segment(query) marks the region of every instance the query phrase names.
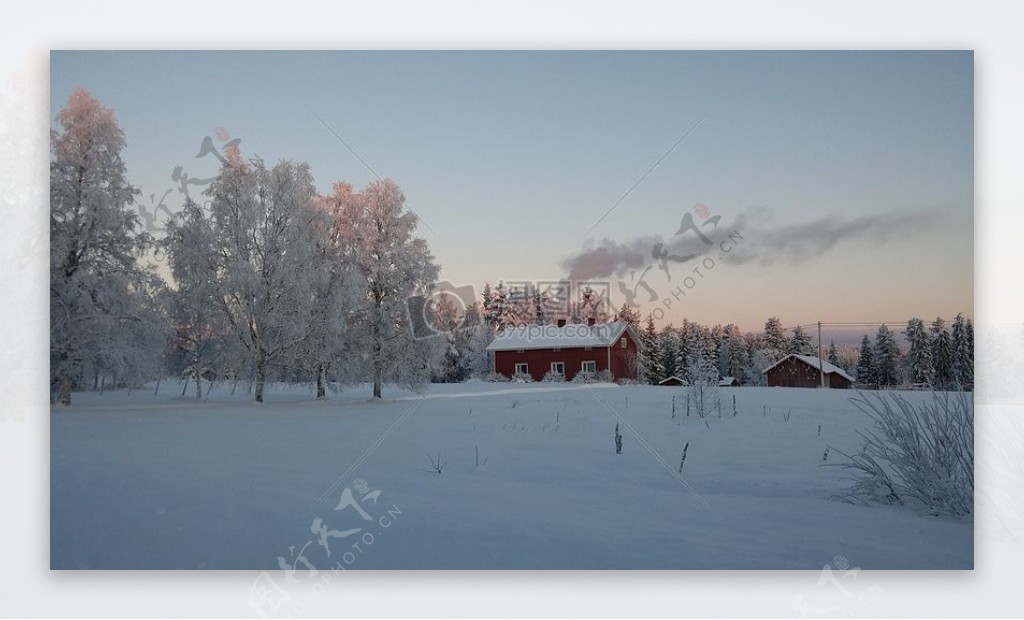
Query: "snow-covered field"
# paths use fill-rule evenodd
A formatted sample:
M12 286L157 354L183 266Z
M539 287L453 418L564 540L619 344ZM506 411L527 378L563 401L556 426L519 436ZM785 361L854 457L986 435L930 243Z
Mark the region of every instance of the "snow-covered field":
M924 515L904 506L855 506L827 499L845 486L842 469L822 466L827 444L845 452L854 449L867 420L848 401L851 391L744 387L719 390L723 407L703 420L685 413L685 388L470 383L432 386L422 395L390 389L383 401L370 401L366 385L316 403L307 387L275 387L263 406L252 403L242 387L218 386L203 402L181 396L181 385L165 383L156 397L153 390L74 394L74 406L51 410L51 567L58 569L278 569L282 561L308 574L309 568L394 569L820 569L839 555L853 567L882 569L973 568L973 523ZM616 454L612 435L618 422L624 439L623 454ZM681 451L689 443L682 477L678 473ZM926 393L907 393L908 399L929 398ZM431 471L439 454L443 472Z

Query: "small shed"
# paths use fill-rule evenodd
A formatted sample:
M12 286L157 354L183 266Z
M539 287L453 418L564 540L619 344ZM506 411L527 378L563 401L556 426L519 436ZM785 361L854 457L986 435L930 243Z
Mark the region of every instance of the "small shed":
M822 374L824 374L824 387L845 389L851 387L854 382L852 377L840 368L815 356L793 354L789 354L774 364L763 370L761 374L766 375L766 385L773 387L823 387Z
M739 386L739 381L734 377L728 376L722 378L719 382L719 387L732 387Z

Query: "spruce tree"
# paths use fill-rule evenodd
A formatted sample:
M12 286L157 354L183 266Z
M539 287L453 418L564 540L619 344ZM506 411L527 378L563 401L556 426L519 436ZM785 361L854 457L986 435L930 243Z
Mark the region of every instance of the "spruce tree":
M970 320L965 320L962 314L957 314L954 320L952 330L953 366L953 378L959 388L970 388L973 384L973 369L974 365L973 342L973 328Z
M922 320L918 318L912 318L908 322L905 334L910 346L907 362L909 380L914 384L928 383L933 373L931 350L931 345L928 333Z
M949 333L942 318L938 316L933 322L930 329L933 335L931 344L934 373L933 371L932 385L935 389L944 390L950 389L954 381L953 354L952 345Z
M838 354L834 340L830 340L827 355L827 361L831 364L835 366L839 367L840 365Z
M786 344L786 354L794 354L807 355L812 353L812 344L811 337L804 331L802 327L798 326L792 329L793 334Z
M874 355L872 346L869 337L865 334L863 337L860 348L860 355L856 370L857 378L857 382L866 385L872 385L876 384L876 376L874 364Z
M874 349L875 360L874 365L876 383L881 386L893 386L899 383L897 368L899 357L899 351L895 339L887 326L884 324L879 327L876 337Z
M657 384L666 377L664 367L661 363L657 330L655 326L653 315L649 313L646 320L646 326L642 334L643 342L640 353L640 363L641 379L651 384Z
M773 316L768 319L764 327L763 348L770 357L777 359L781 357L786 348L786 340L784 331L781 322L778 318Z

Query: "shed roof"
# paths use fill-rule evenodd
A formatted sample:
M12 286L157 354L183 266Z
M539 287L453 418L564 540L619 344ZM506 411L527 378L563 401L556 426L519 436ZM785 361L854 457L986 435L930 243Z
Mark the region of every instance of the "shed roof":
M830 363L815 356L796 354L789 354L762 371L762 375L789 359L794 358L816 369L820 367L825 374L837 374L852 382L856 381L842 369Z

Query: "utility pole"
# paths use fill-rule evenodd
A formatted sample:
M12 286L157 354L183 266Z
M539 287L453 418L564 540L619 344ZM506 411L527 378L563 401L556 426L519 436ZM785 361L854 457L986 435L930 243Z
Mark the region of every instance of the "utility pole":
M820 380L820 387L825 388L825 375L823 369L822 344L821 322L817 321L818 351L819 366Z

